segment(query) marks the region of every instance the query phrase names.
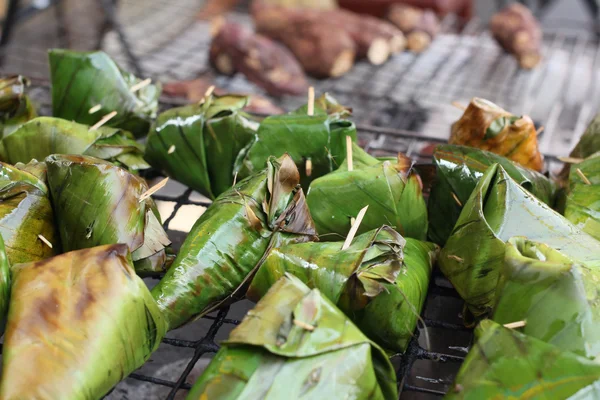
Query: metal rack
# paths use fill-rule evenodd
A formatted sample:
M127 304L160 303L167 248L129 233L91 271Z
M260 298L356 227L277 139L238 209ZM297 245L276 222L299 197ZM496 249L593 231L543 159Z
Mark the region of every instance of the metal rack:
M600 97L594 95L599 90L600 54L596 34L570 27L548 29L544 36L545 63L532 72L520 71L511 57L503 54L486 31L481 21L473 20L463 27L453 16L443 20L443 32L428 51L418 56L408 53L398 55L379 68L360 62L343 79L311 80L318 92L330 92L342 103L353 107L361 145L376 156L402 152L419 161L429 161L433 145L447 140L450 125L461 113L449 104L454 100L465 103L473 96L485 97L513 111L531 115L537 123L546 126L539 142L552 170L556 160L553 156L567 153L582 132L587 122L600 105ZM65 6L62 14L48 11L31 18L22 27L15 27L14 40L0 51L5 60L1 71L37 77L30 92L44 114L51 113L45 48L60 45L66 41L74 48L102 48L124 66L142 75L163 81L191 79L207 72L207 52L209 44L209 24L194 18L200 4L197 0L181 0L176 3L166 0L120 0L118 9L110 9L111 0L103 1L104 11L109 7L109 14L94 19L93 24L98 30L78 36L78 26L70 25L70 39L44 31L48 36L38 48L28 45L26 38L47 27L39 22L47 19L55 22L50 31L61 26L59 19L76 20L81 12L89 15L89 8L82 6L87 0L61 0L62 5L76 3L72 8ZM436 272L432 279L422 316L425 326L418 329L405 354L393 358L403 399L434 399L452 389L451 384L473 336L461 323L462 301L446 280ZM205 364L218 349L218 342L226 338L252 304L243 301L168 334L150 361L120 384L106 397L111 400L141 398L179 399L190 388L201 364ZM185 236L181 215L199 215L211 203L199 194L172 181L160 195L155 195L167 231L177 251ZM232 78L215 77L215 85L227 90L265 94L239 75ZM286 109L292 109L304 102L304 98L284 97L272 100ZM249 25L250 21L242 8L231 14L232 19ZM181 99L163 98L160 107L168 108L181 103ZM151 287L156 280L146 280Z

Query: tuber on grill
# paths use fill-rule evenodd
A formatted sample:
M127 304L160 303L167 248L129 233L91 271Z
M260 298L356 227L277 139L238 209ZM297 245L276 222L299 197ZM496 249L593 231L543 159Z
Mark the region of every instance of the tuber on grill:
M490 29L493 35L503 49L509 53L513 54L522 68L527 69L531 69L538 65L542 58L540 49L541 45L542 32L538 22L527 7L520 4L514 3L494 15L490 23Z
M305 93L307 89L307 83L302 68L294 57L286 48L264 36L256 34L239 24L228 22L218 19L213 25L213 39L211 44L209 57L212 65L221 73L227 75L232 75L238 72L243 73L248 79L264 89L269 93L277 96L285 94L298 94Z
M388 19L406 35L406 45L408 49L416 53L420 53L428 48L440 29L439 21L435 13L430 10L424 10L406 5L402 4L396 4L391 7L388 14Z

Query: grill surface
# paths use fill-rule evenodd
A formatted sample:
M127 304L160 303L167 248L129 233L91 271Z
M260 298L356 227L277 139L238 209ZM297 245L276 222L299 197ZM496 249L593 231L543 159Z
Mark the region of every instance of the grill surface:
M462 112L449 105L453 100L466 104L474 96L486 98L513 111L531 115L536 122L546 126L539 140L550 170L554 169L555 155L567 154L600 103L597 95L600 52L595 36L580 30L568 28L546 30L544 37L545 62L531 73L518 70L514 60L501 52L479 21L474 20L459 29L458 21L450 17L443 21L443 32L428 51L418 56L407 53L396 56L379 68L360 62L343 79L311 81L318 93L328 91L344 104L352 106L361 144L371 153L381 155L403 152L417 160L428 162L433 144L446 141L450 125ZM1 53L4 58L3 73L22 73L36 78L30 92L44 115L51 112L47 74L46 47L66 46L81 49L103 48L121 64L142 75L163 81L192 79L205 72L209 42L209 24L194 19L201 3L196 0L180 0L175 3L165 0L121 0L114 15L116 23L108 30L104 13L96 1L62 0L62 7L52 7L29 18L16 28L11 42ZM462 301L446 280L437 271L432 279L422 317L424 325L417 330L406 354L392 358L404 399L437 399L448 390L472 339L471 332L461 325ZM182 399L219 345L252 305L243 300L226 309L169 333L152 359L118 386L107 399ZM155 198L175 249L179 248L188 230L209 204L209 200L172 180ZM239 75L233 78L216 77L215 85L232 91L263 93ZM277 104L291 110L306 101L302 97L276 98ZM250 23L243 7L231 15L233 20ZM168 108L182 101L164 98L160 107ZM152 287L157 281L148 279L147 284Z

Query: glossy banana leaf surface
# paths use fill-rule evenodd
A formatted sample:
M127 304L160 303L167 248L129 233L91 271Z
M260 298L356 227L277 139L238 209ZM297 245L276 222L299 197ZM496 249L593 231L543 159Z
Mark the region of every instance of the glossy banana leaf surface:
M498 289L498 301L494 309L493 319L501 324L524 320L527 324L522 329L523 333L555 345L560 348L592 359L600 355L600 292L598 288L600 281L600 270L599 266L591 267L575 261L544 244L531 241L521 237L510 238L506 246L505 262Z
M126 130L132 133L137 137L145 136L149 130L151 122L156 116L158 108L158 100L161 90L160 84L149 84L140 88L141 79L122 69L105 53L101 51L91 52L80 52L63 49L51 49L49 53L49 59L52 88L52 98L53 116L92 126L108 114L116 110L116 116L109 120L105 125ZM93 111L95 106L101 106L98 110Z
M20 164L14 166L4 163L0 163L0 234L3 238L8 258L12 265L22 263L41 260L56 255L60 250L59 236L56 229L50 195L46 182L46 164L34 161L26 165ZM52 244L51 248L40 239L40 234Z
M490 313L495 302L496 292L500 272L503 266L506 247L505 243L514 236L524 236L532 240L544 243L552 248L558 249L567 256L593 267L600 265L600 242L583 232L520 186L500 165L494 164L484 173L468 201L466 202L454 229L440 254L439 264L442 271L450 281L464 300L473 316L480 317Z
M3 334L5 328L7 315L9 307L11 282L10 265L7 254L6 254L4 242L1 235L0 237L0 335Z
M398 398L394 370L382 349L370 340L325 296L317 289L310 289L292 275L287 274L278 281L235 329L188 394L187 400L296 399L363 399L382 400Z
M437 249L434 244L402 237L390 227L385 226L356 237L348 249L342 250L342 242L309 243L293 244L273 249L257 272L247 294L251 300L258 301L285 273L291 273L311 288L316 288L347 314L352 321L369 337L389 352L403 352L413 334L421 308L425 299L430 276Z
M2 380L0 386L0 398L5 399L47 399L94 400L102 398L112 387L142 365L158 347L166 331L166 323L143 281L135 275L127 245L115 244L70 252L45 260L13 267L13 280L8 321L4 338Z
M452 125L449 143L479 148L507 157L525 167L538 171L543 170L543 158L538 148L537 133L533 122L529 116L515 116L490 101L479 98L474 98L469 105L459 120Z
M575 147L570 154L571 157L584 159L600 151L600 114L599 112L590 123L584 133Z
M239 182L235 186L218 197L197 221L186 238L174 263L152 292L161 310L166 316L171 329L204 315L222 305L243 297L256 270L271 249L285 244L312 240L316 234L302 190L299 185L299 174L291 158L285 155L278 159L270 158L267 169Z
M600 152L594 154L577 164L571 166L569 177L569 192L566 199L564 216L569 220L584 231L600 241Z
M0 138L11 133L21 125L26 122L36 117L37 113L29 98L26 94L26 89L30 84L28 79L22 76L18 75L0 79Z
M162 273L170 263L169 247L170 242L162 226L155 202L150 198L141 201L141 195L149 189L144 180L111 163L94 157L74 155L51 155L46 160L48 167L48 180L63 251L69 251L109 244L125 243L131 251L136 270L140 275Z
M147 139L146 158L151 165L163 171L168 175L212 199L231 188L236 173L239 169L244 155L248 148L256 139L258 123L241 110L249 104L248 97L232 95L220 96L208 95L202 103L171 109L159 115Z
M448 400L508 399L547 400L552 399L571 400L600 399L600 364L561 349L532 337L499 325L490 320L483 320L475 330L476 340L460 369L453 386L444 398Z
M24 124L11 134L2 140L2 159L12 164L19 162L26 163L33 159L42 160L53 154L76 154L92 156L106 160L128 169L133 172L150 167L144 160L144 147L136 141L131 133L118 129L106 127L91 130L89 126L54 117L38 117Z
M436 179L431 189L428 202L429 224L428 237L434 242L443 246L448 238L463 208L484 172L493 164L500 164L509 176L544 203L553 206L557 186L549 179L537 172L523 167L508 159L491 152L471 147L455 145L438 145L434 151L433 158L436 169Z
M308 115L306 106L288 114L267 117L261 123L257 133L258 138L250 147L244 157L239 177L245 177L264 168L266 160L271 156L278 157L286 153L293 159L301 175L301 182L303 187L308 187L311 181L335 170L345 158L346 150L346 136L350 136L356 142L356 128L353 123L344 119L350 114L350 110L342 106L328 95L323 95L315 101L313 116ZM309 167L306 163L310 160Z
M353 170L349 171L345 160L337 170L314 180L311 184L307 194L307 202L321 240L335 240L346 236L351 226L351 221L364 206L370 206L358 229L359 234L375 229L383 225L390 225L403 236L424 240L427 233L427 213L426 204L423 198L421 181L415 170L412 169L412 162L404 156L399 155L398 159L381 161L369 155L357 145L353 143Z

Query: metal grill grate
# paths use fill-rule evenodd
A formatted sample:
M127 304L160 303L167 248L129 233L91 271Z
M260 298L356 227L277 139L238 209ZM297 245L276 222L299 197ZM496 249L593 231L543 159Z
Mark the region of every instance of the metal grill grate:
M447 140L449 126L461 113L450 105L451 101L467 102L473 96L485 97L514 111L522 110L547 127L541 137L541 145L551 169L556 160L552 155L565 154L583 131L587 121L600 104L598 96L600 52L595 35L568 28L547 30L544 37L545 63L533 72L519 71L513 59L502 53L477 19L460 28L457 20L450 17L443 21L443 32L428 51L418 56L407 53L399 55L380 67L359 63L343 79L311 81L318 93L328 91L345 104L354 108L361 146L374 155L389 155L400 151L419 161L429 161L433 144ZM72 47L90 49L100 46L124 66L163 81L192 79L207 71L207 52L209 44L209 24L194 19L201 2L194 0L132 0L120 0L114 28L103 35L103 22L97 17L90 21L98 32L71 24L59 36L61 21L90 20L90 4L82 7L88 0L62 0L67 5L62 13L49 9L32 18L17 29L12 42L1 52L4 57L3 71L47 78L46 48L67 44ZM432 279L422 317L425 326L418 329L405 354L393 358L403 399L423 399L438 398L448 390L471 341L471 332L461 325L462 301L446 280L437 271ZM198 366L204 365L217 350L219 341L224 339L252 305L245 301L169 333L151 360L115 388L107 399L182 398L198 376ZM210 203L203 196L175 182L170 182L165 189L155 196L169 235L176 251L185 237L185 232ZM35 80L31 93L44 115L51 112L47 79ZM263 93L240 76L232 78L216 77L215 84L227 90ZM292 109L304 102L303 98L285 97L274 100L286 109ZM245 24L251 22L241 7L231 18ZM167 108L180 103L180 99L163 99L161 106ZM46 39L40 43L31 39L41 35ZM151 287L157 280L148 279Z

